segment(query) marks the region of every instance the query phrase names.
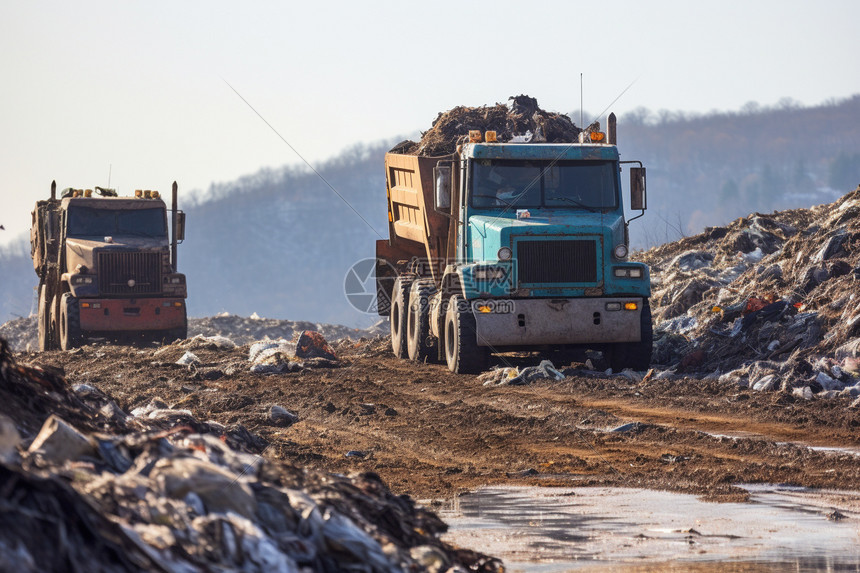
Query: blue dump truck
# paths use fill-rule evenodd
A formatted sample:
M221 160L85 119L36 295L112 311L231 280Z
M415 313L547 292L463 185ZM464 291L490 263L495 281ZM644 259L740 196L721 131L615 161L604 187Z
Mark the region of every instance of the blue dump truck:
M580 133L577 142L550 143L515 141L497 142L495 132L470 131L449 156L433 157L390 152L385 157L388 203L389 239L377 241L377 293L380 315L389 315L394 355L418 361L445 361L452 372L472 373L486 369L490 353L554 350L579 347L603 350L614 370L648 368L652 349L649 269L645 264L628 261L629 243L621 186L622 169L629 170L630 212L646 210L645 169L639 161L621 161L616 145L616 121L610 114L605 134L596 124Z

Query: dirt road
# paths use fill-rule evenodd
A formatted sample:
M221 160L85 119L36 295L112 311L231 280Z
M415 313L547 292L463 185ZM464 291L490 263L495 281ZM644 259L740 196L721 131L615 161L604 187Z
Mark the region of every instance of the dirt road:
M337 346L344 366L273 375L252 374L248 369L248 346L228 350L193 348L202 363L194 369L173 364L187 349L176 345L158 349L92 345L70 353L20 354L19 361L61 367L71 384L88 383L111 395L127 413L157 397L173 408L189 409L198 419L243 424L270 442L265 454L331 472L375 471L396 491L422 499L443 499L484 484L635 486L693 493L710 500L739 501L748 495L732 484L761 482L850 489L860 484L860 410L849 408L847 399L803 400L784 393L762 393L705 380L686 378L635 382L619 377L568 376L564 381L541 380L526 386L484 386L476 377L453 375L442 365L416 364L391 357L386 340ZM279 405L297 414L300 420L289 428L277 427L268 420L270 406Z

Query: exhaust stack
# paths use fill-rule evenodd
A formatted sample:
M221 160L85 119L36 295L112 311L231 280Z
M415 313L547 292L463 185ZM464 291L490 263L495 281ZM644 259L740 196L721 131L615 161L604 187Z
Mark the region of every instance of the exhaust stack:
M616 118L615 113L611 113L608 117L607 126L607 132L608 144L613 145L617 145Z
M172 228L171 237L171 264L173 268L173 272L177 272L177 238L178 204L178 186L175 180L172 185L172 211L171 224Z

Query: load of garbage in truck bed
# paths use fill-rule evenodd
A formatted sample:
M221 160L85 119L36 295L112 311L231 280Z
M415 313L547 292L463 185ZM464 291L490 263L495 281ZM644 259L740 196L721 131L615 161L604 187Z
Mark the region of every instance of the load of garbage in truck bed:
M458 106L445 112L440 112L429 130L423 133L420 142L404 141L396 145L391 151L396 153L425 156L438 156L452 154L463 136L468 136L470 130L479 130L482 134L488 131L496 131L498 142L509 142L516 137L528 142L570 143L577 142L581 131L567 115L545 111L540 108L536 99L526 95L510 96L508 105L499 102L495 106L475 107Z
M722 227L707 228L703 233L639 253L635 258L650 265L653 292L651 301L655 327L655 351L652 361L680 373L716 376L721 380L761 390L784 390L805 398L813 396L860 395L860 192L860 188L829 204L768 214L755 213Z
M57 370L17 363L0 338L0 571L264 571L268 572L335 571L393 572L398 571L498 571L500 562L471 551L456 549L438 540L446 528L442 520L407 497L393 495L376 474L367 472L348 477L309 470L263 456L268 443L241 425L198 420L189 410L170 408L159 400L125 413L111 396L85 383L72 384ZM271 408L272 420L289 413Z

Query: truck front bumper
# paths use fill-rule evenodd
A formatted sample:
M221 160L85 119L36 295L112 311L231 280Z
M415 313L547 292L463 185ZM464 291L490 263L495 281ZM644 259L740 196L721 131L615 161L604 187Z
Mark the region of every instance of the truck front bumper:
M81 329L87 331L115 332L120 331L145 331L164 330L182 327L186 324L186 310L184 300L171 298L105 299L94 299L84 298L79 301Z
M514 299L504 301L494 300L481 311L481 304L472 304L476 319L478 346L509 347L543 345L595 343L637 342L641 340L641 316L644 299L640 297L622 297L616 298ZM628 303L635 303L635 309L625 308Z

